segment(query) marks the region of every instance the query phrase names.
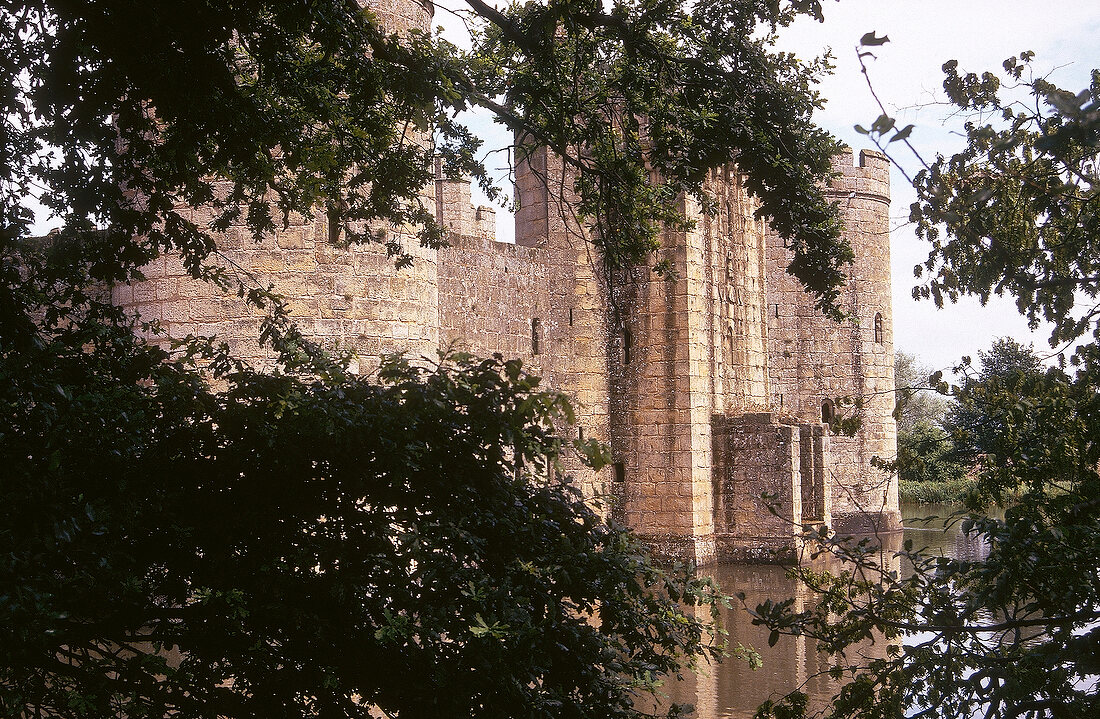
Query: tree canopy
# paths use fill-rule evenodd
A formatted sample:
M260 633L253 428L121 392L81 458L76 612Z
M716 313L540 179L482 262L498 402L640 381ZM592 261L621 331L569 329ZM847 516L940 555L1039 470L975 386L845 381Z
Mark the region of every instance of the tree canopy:
M0 564L0 705L5 716L116 717L374 716L427 717L450 716L636 716L631 697L680 662L718 654L719 644L679 606L714 601L713 588L686 575L657 571L632 537L608 525L571 490L546 478L561 448L550 421L569 418L566 399L542 392L516 361L453 359L430 371L396 360L382 367L380 383L346 375L326 380L283 374L233 373L226 391L213 394L186 365L170 362L122 332L93 352L47 345L22 356L35 373L4 363L4 500L0 514L4 551Z
M118 717L497 716L631 717L639 714L631 699L664 672L717 653L702 624L679 606L715 601L707 583L655 569L623 530L604 525L552 469L564 448L554 428L570 420L568 404L511 361L450 357L431 369L391 360L373 381L349 374L346 359L315 348L265 289L236 285L211 262L223 229L244 219L254 240L294 215L327 214L351 243L382 242L399 265L410 260L395 228L414 227L426 246L445 239L419 198L437 154L449 173L469 172L488 183L472 134L455 119L465 108L485 107L510 129L561 154L575 175L581 210L608 267L649 261L661 227L681 222L668 201L682 192L699 196L707 170L735 156L764 212L796 251L791 269L830 310L850 255L818 183L828 171L833 141L809 122L817 63L807 66L771 49L769 31L804 12L820 13L817 0L782 2L546 2L497 9L469 1L475 44L469 52L427 32L392 33L354 0L303 3L255 0L173 2L31 0L0 5L0 462L0 704L6 716ZM271 313L262 336L279 360L277 371L261 375L214 342L193 338L165 353L135 339L133 320L104 298L105 287L135 279L151 258L179 255L190 273L242 294ZM58 226L48 238L32 238L37 202ZM210 208L210 222L194 221L186 206ZM575 448L594 463L603 459L592 443Z
M997 397L1007 394L1028 394L1036 383L1041 381L1046 369L1032 347L1023 345L1011 338L1003 337L994 341L989 350L978 352L979 367L975 369L968 364L961 365L962 379L953 394L955 401L942 424L954 441L958 458L971 466L990 459L988 454L994 452L993 461L997 461L994 450L1004 434L1019 431L1018 427L1006 426L997 414L989 410L997 404Z
M897 457L893 464L899 474L899 488L901 500L936 501L951 496L963 487L967 466L958 462L950 436L951 430L944 425L954 404L931 384L939 377L931 368L923 365L915 355L900 350L895 353L894 377L896 404L894 413L897 429Z
M899 433L913 430L918 425L932 426L941 424L949 408L949 401L937 392L931 383L934 373L932 369L922 363L916 355L898 349L895 353L894 376L895 390L898 398L896 416L897 427Z
M812 86L825 61L803 65L791 55L772 51L772 30L804 12L821 13L819 0L750 3L707 0L688 8L657 0L526 3L500 11L475 0L463 12L474 33L470 51L418 30L393 35L354 0L313 3L191 0L164 7L125 0L100 0L79 5L39 0L6 5L2 12L4 151L2 212L8 240L27 234L33 216L28 198L38 198L70 233L98 229L111 237L100 245L95 279L118 281L160 251L179 251L196 277L213 272L203 262L217 246L216 232L243 216L256 237L293 213L327 212L353 242L383 242L399 260L408 261L407 248L382 226L418 226L423 244L438 244L443 238L418 193L431 179L432 155L442 156L448 174L470 173L497 194L475 153L479 142L455 117L467 108L484 107L509 129L560 154L575 174L580 210L609 268L651 261L662 227L682 222L673 202L683 191L707 203L701 187L708 171L735 156L764 215L795 250L791 269L830 311L851 254L818 183L828 172L835 142L809 120L818 99ZM176 209L181 205L211 207L216 216L210 226L197 225Z
M908 542L899 557L908 570L900 574L873 542L856 543L820 536L823 551L833 551L848 562L845 571L801 574L822 601L805 611L793 612L790 605L769 603L758 608L759 619L776 629L818 637L824 650L842 656L834 673L849 679L828 713L834 717L1084 717L1100 713L1096 676L1100 668L1100 397L1100 325L1097 321L1098 202L1100 183L1095 164L1100 147L1100 71L1093 71L1090 87L1075 93L1032 75L1029 52L1004 61L1003 75L964 73L954 61L944 64L944 89L959 112L968 113L966 149L950 157L938 156L914 177L918 196L911 215L930 247L929 259L918 270L926 280L914 292L942 304L968 293L985 300L993 293L1010 293L1029 320L1050 322L1052 347L1075 339L1081 342L1071 357L1072 370L1041 367L1031 351L1003 341L981 357L984 366L951 390L960 402L951 438L975 460L975 485L966 512L951 519L988 544L988 557L979 563L931 556ZM853 645L869 639L887 642L882 658L861 663ZM894 120L886 116L867 133L886 147ZM1003 520L986 517L982 510L994 502L1006 507Z
M1098 234L1097 149L1100 144L1100 114L1096 105L1100 86L1100 70L1093 70L1090 86L1079 91L1063 89L1044 78L1032 76L1030 51L1004 61L1005 84L992 72L961 73L955 60L944 64L944 89L951 103L976 117L966 124L967 148L949 158L940 156L914 179L919 198L910 216L932 248L924 267L929 280L916 292L941 304L966 293L985 300L995 293L1014 296L1019 310L1037 328L1040 318L1052 325L1052 347L1089 334L1096 340L1098 283L1096 238ZM1029 92L1031 103L1016 103L1018 88Z

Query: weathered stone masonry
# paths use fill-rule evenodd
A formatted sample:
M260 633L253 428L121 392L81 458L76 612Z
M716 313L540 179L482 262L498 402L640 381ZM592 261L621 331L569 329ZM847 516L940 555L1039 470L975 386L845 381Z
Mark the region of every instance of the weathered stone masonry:
M889 166L882 154L863 151L855 162L850 150L835 159L839 176L827 189L845 219L846 234L856 253L841 303L852 319L838 324L823 318L796 280L785 273L790 253L759 218L734 165L714 171L706 189L717 199L718 213L706 217L690 202L681 209L698 221L690 232L667 233L662 252L675 271L674 279L656 278L646 267L607 277L570 210L571 188L559 162L541 151L517 168L516 243L495 242L495 211L471 206L469 183L440 178L422 196L450 232L450 246L440 250L420 249L410 231L396 229L416 258L411 268L396 270L382 248L330 246L325 217L292 217L290 225L255 245L244 228L231 228L218 240L227 265L284 294L303 331L315 340L355 350L361 372L369 372L381 354L399 352L433 357L441 346L521 358L551 386L571 394L579 411L576 431L609 443L615 464L596 474L575 463L567 468L586 494L611 497L611 510L663 554L702 562L752 557L793 547L802 524L825 524L842 531L895 531L899 525L896 480L872 466L872 457L893 457L895 447L888 218ZM148 319L159 319L170 337L212 333L229 342L239 356L260 364L271 360L255 343L259 316L236 297L214 295L208 285L190 281L177 261L165 257L144 270L146 281L114 289L114 300ZM430 26L431 8L412 0L392 0L372 6L385 23L402 31ZM843 397L864 399L861 430L853 437L831 435L823 422ZM193 208L192 219L203 223L205 209Z

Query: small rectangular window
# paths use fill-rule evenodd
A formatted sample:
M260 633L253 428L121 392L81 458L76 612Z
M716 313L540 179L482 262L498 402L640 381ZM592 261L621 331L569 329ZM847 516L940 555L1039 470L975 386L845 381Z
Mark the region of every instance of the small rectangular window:
M331 207L327 210L328 232L328 242L331 244L337 244L340 238L342 216L338 209Z

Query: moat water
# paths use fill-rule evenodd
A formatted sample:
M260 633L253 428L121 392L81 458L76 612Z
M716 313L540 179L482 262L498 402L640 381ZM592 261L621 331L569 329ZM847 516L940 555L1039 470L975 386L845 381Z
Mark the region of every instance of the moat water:
M702 719L751 719L759 704L769 699L776 700L792 690L799 689L809 695L811 709L823 706L838 688L837 682L827 676L833 660L815 649L813 642L802 637L781 637L774 647L767 647L768 630L752 625L752 617L735 601L734 608L722 610L720 624L727 633L730 646L750 646L759 652L764 665L753 671L746 662L731 657L718 665L704 666L697 674L686 674L682 681L669 680L664 688L669 701L696 705L695 717ZM904 537L895 537L892 542L900 549L902 539L912 539L915 548L927 547L930 552L958 558L981 559L986 549L981 541L962 533L958 521L945 528L944 521L958 509L948 505L903 506ZM707 569L729 595L744 591L746 605L753 607L768 598L779 600L794 596L798 602L809 600L806 591L779 566L724 565ZM860 648L869 656L883 656L886 646L880 642ZM926 521L919 520L933 516L937 518ZM898 565L904 574L908 568Z

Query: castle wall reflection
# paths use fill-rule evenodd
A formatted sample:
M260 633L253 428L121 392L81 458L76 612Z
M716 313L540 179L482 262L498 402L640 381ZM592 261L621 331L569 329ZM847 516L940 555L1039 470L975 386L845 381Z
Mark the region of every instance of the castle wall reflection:
M774 647L768 647L768 629L752 625L752 617L735 601L734 608L722 610L720 621L732 648L739 644L755 648L761 655L763 666L753 672L745 661L730 658L720 665L703 666L697 673L686 673L681 681L669 680L664 688L670 702L694 704L698 719L751 719L759 704L769 699L777 700L788 692L799 688L810 697L810 712L822 708L838 689L839 683L827 676L834 660L816 650L813 642L803 637L782 636ZM979 540L962 534L957 521L944 526L946 520L958 508L944 505L902 506L905 533L884 536L884 556L894 570L909 571L893 555L905 539L913 540L915 548L926 547L934 554L971 559L984 557L985 546ZM782 566L720 565L706 569L728 594L744 592L746 605L753 607L767 599L796 598L796 610L814 599ZM884 656L886 644L880 641L861 645L858 650L869 658Z

